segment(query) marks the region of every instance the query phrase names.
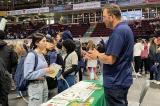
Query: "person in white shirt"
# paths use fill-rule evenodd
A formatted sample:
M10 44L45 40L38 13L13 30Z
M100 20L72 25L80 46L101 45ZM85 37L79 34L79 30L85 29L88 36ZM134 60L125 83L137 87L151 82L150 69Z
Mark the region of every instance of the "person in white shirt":
M142 52L144 48L141 42L141 39L137 39L137 43L135 43L134 48L134 53L133 51L134 58L135 68L135 72L136 70L137 75L141 76L139 73L139 71L141 63L141 52Z

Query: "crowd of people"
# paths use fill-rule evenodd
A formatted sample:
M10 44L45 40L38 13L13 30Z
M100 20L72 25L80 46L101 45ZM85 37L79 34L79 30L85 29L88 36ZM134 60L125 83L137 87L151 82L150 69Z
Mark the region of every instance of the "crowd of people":
M14 82L17 85L16 79L21 76L16 76L18 72L22 70L18 70L18 66L24 58L23 64L23 71L22 77L28 82L26 91L21 92L22 95L28 93L28 106L38 106L46 101L50 98L60 93L69 87L82 80L83 73L86 72L89 80L98 80L97 69L98 64L100 64L100 69L103 74L103 82L105 99L107 100L107 106L127 106L128 104L127 97L128 91L130 87L133 82L132 75L132 66L133 58L134 56L135 72L140 76L145 69L145 74L150 73L150 80L154 79L159 80L160 76L159 68L160 56L160 49L159 47L160 43L160 39L159 37L151 39L150 43L145 40L138 39L134 46L134 37L133 33L131 29L126 22L121 21L121 14L119 6L112 4L110 5L105 5L103 9L103 20L107 28L113 29L109 38L106 42L102 40L96 45L91 39L86 43L82 43L78 40L73 40L72 33L68 30L64 30L63 32L51 34L35 33L33 34L31 43L29 44L26 39L25 42L16 42L16 44L12 44L8 45L4 40L6 36L4 32L0 30L0 67L2 67L0 73L0 103L3 106L8 106L8 99L9 89L8 85L10 85L9 78L13 79L12 86ZM58 73L55 77L51 77L55 70L52 66L54 63L60 66L61 68ZM21 90L17 89L17 94L18 96Z
M160 51L159 53L160 48L159 47L160 43L160 39L159 37L155 37L153 38L148 39L150 40L143 39L139 39L141 38L137 39L137 40L134 46L134 65L135 71L137 75L138 76L142 76L142 74L146 74L150 73L150 80L156 80L156 83L159 83L160 78L159 73L159 64L160 60L159 55Z
M24 78L28 80L29 80L28 91L29 92L23 91L24 92L20 91L17 89L17 97L26 96L28 92L29 100L28 105L31 106L38 105L42 103L47 101L49 97L50 98L63 91L68 88L67 84L64 84L63 78L64 79L65 79L69 85L70 86L74 85L77 82L82 80L84 73L87 73L88 77L88 79L92 79L90 78L91 69L93 68L94 70L94 74L92 78L93 79L98 80L97 72L96 70L101 67L98 67L98 61L96 60L84 60L84 56L83 54L87 51L94 49L92 48L96 48L103 52L103 38L98 45L94 45L96 44L91 40L87 42L83 43L77 40L73 40L72 35L70 31L65 31L58 33L54 35L38 33L35 33L32 38L32 42L29 42L29 40L19 41L15 43L11 43L7 44L3 39L6 35L2 32L1 34L2 38L0 43L2 44L0 45L6 46L10 51L3 50L2 54L0 51L1 57L2 57L6 60L5 63L9 63L7 65L10 75L12 79L12 90L16 90L16 78L19 76L16 76L16 71L18 71L18 67L17 67L20 63L22 58L25 57L24 66ZM51 74L55 71L51 69L50 65L52 64L55 63L61 66L62 68L60 75L53 78L49 77L49 74ZM9 92L9 91L2 95L3 104L5 102L5 106L7 106L8 101L7 96ZM7 56L3 56L4 53ZM8 83L2 83L5 85ZM37 59L37 61L35 57L39 58ZM7 53L11 53L10 54L6 54Z

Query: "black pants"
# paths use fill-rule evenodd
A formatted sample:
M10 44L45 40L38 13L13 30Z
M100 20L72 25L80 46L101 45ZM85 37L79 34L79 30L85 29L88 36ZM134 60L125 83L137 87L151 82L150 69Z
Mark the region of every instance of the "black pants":
M149 58L149 71L150 69L154 64L155 62L153 59ZM154 74L151 70L150 72L150 80L153 80L154 78Z
M148 58L144 58L146 59L142 59L140 68L141 70L141 74L143 70L143 65L144 67L145 73L147 73L149 69L148 60Z
M0 106L9 106L8 103L8 95L7 95L0 97Z
M128 89L130 88L125 88L111 89L104 88L106 103L107 103L106 106L128 106L127 95L128 93Z
M139 56L135 56L134 59L135 65L135 69L136 73L138 73L141 65L141 57Z

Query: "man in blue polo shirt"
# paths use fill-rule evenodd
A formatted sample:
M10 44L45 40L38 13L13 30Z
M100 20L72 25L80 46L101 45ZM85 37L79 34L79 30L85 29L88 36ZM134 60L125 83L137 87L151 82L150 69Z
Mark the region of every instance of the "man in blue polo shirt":
M104 64L103 69L103 76L104 84L105 96L108 104L106 105L111 106L126 106L128 105L127 98L128 91L132 83L132 75L131 64L133 56L133 54L134 38L133 33L129 26L128 27L127 23L121 21L121 14L119 6L115 5L116 4L112 4L110 5L105 5L103 9L103 20L107 28L109 28L113 29L112 33L109 38L108 42L106 42L105 47L105 53L99 53L95 48L94 50L87 53L86 53L85 57L88 59L97 59L101 61Z

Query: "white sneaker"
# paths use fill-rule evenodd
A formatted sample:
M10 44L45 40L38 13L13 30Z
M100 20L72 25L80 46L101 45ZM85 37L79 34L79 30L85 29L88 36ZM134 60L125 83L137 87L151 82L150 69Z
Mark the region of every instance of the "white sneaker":
M20 98L22 96L18 95L17 94L17 98Z
M155 82L153 81L155 80L150 80L151 83Z
M155 80L153 80L153 83L157 84L157 81Z
M160 83L160 81L156 81L155 83L159 85Z
M139 77L143 76L139 73L137 73L135 74Z

